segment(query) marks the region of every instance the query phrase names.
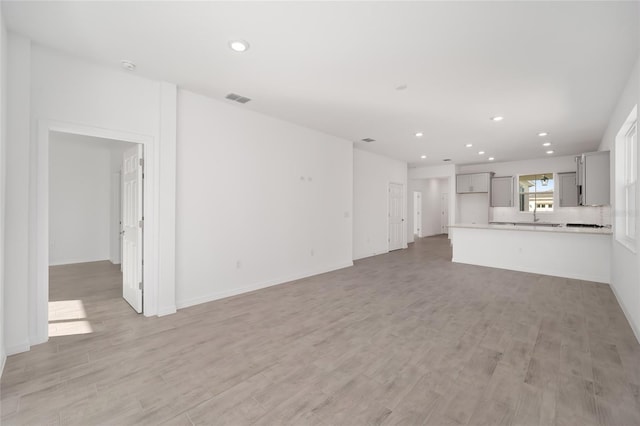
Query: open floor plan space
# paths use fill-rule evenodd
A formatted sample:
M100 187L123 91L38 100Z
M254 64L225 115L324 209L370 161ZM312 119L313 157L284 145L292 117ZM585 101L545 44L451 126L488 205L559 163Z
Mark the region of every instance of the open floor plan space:
M2 424L159 424L302 425L369 424L492 425L503 424L640 425L640 348L609 286L583 281L452 263L449 241L444 235L417 240L409 249L356 261L356 266L181 310L171 316L147 318L136 314L121 297L120 268L105 262L51 267L51 301L60 308L50 310L50 342L33 347L31 351L9 357L2 378ZM63 326L74 321L86 321L85 327Z

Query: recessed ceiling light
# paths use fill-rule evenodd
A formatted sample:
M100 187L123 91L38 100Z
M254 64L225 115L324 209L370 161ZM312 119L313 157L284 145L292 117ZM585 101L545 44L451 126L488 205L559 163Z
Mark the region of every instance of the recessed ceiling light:
M421 155L421 159L425 159L428 157L425 155Z
M550 150L546 151L546 154L552 154L555 152L553 150Z
M551 142L546 142L542 144L543 146L547 147L551 145Z
M135 63L131 61L127 60L122 60L121 62L121 66L125 69L129 71L134 71L136 67Z
M421 137L423 136L423 132L418 132L416 133L415 134L416 137Z
M467 148L469 148L473 146L471 143L469 143L464 146Z
M494 157L490 157L489 156L488 161L493 161L496 159Z
M236 52L244 52L249 49L249 43L243 40L233 40L229 42L229 47Z
M493 121L501 121L505 118L501 116L495 116L490 119Z
M480 155L484 155L485 153L485 151L479 151L478 154Z
M548 132L542 132L538 133L538 135L539 137L543 137L548 136Z

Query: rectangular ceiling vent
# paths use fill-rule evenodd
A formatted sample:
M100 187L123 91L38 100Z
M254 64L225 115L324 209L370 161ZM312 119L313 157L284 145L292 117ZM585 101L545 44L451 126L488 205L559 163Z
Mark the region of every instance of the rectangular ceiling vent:
M240 103L244 104L250 101L251 101L251 99L234 93L231 93L226 96L226 99L232 100Z
M361 140L364 142L370 143L375 141L375 139L369 138L365 138Z

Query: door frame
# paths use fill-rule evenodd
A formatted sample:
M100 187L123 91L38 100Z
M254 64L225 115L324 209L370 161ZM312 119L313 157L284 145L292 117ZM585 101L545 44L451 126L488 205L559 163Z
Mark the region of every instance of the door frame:
M402 225L401 236L402 234L401 249L406 249L407 247L406 224L407 226L406 215L407 196L406 194L407 188L407 184L402 182L388 181L386 190L387 196L387 225L386 229L387 237L387 252L390 252L390 209L390 188L392 184L399 185L402 187L401 213L402 217Z
M36 159L32 164L30 174L33 180L30 186L30 204L36 208L30 208L30 215L29 219L31 232L29 236L30 245L29 262L31 272L29 281L30 293L29 299L30 345L43 343L48 340L49 260L49 139L51 131L61 132L128 142L143 144L146 157L144 187L145 223L145 231L143 235L143 242L146 249L143 254L144 266L143 266L145 298L143 311L145 316L169 314L175 312L175 291L173 287L169 296L173 298L173 312L168 308L163 312L158 307L159 292L168 290L160 287L159 273L160 263L158 241L174 240L176 235L160 238L158 226L159 207L158 196L160 189L160 176L158 162L160 147L153 136L51 120L40 120L37 124L37 143L31 146L37 151L32 153ZM162 260L169 263L171 268L175 268L175 257ZM175 198L171 202L175 206ZM175 277L171 284L175 285Z

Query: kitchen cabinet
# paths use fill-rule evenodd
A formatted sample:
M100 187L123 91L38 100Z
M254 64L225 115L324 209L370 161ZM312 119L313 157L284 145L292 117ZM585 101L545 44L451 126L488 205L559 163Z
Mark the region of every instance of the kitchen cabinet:
M471 176L470 174L467 174L463 175L457 175L456 178L456 189L457 193L463 193L472 192L471 189L472 188L471 181Z
M506 176L504 177L495 177L491 178L491 191L490 202L491 207L513 207L513 176Z
M610 205L610 174L609 151L597 151L599 152L586 153L576 157L577 168L578 204L583 206Z
M476 173L474 174L461 174L456 176L456 193L489 193L490 173Z
M573 207L578 206L578 189L576 177L576 172L568 172L564 173L558 173L558 185L559 203L559 207Z

